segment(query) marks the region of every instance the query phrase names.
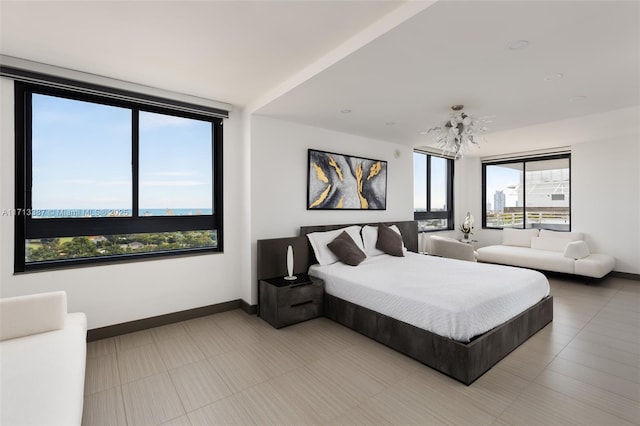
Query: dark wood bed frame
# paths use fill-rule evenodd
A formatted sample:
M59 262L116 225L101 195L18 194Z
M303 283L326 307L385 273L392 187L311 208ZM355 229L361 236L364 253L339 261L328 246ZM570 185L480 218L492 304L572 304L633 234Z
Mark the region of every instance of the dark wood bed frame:
M471 342L463 343L435 334L355 304L325 293L324 315L337 322L417 360L467 385L472 383L508 354L553 320L553 297L549 296L505 323L475 338ZM350 225L301 226L300 237L274 239L258 241L258 280L285 275L284 254L288 245L292 245L295 253L295 273L304 273L315 261L315 257L306 237L308 233L337 229ZM418 252L418 230L416 221L389 222L400 229L404 243L409 251Z

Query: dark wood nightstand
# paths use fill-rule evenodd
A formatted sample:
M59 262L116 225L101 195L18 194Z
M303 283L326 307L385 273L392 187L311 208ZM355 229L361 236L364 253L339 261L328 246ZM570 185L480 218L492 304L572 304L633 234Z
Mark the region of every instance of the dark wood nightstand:
M288 281L281 277L263 280L259 280L259 316L274 327L279 328L321 316L323 312L324 281L317 278L311 277L306 274L297 274L297 281Z

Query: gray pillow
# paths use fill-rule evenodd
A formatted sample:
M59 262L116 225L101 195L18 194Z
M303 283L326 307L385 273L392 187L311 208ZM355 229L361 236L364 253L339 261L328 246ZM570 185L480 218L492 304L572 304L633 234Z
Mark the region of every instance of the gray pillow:
M366 257L365 253L359 248L351 237L347 232L344 231L331 242L327 246L336 256L340 261L348 265L353 266L359 265Z
M388 226L383 224L378 224L378 236L376 244L376 248L390 255L398 257L404 257L403 244L402 237Z

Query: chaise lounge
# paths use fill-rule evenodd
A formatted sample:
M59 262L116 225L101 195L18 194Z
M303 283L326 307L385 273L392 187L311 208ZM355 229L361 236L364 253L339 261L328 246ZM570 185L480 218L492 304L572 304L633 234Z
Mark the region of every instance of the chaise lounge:
M539 270L563 273L601 279L615 268L615 258L610 255L591 253L582 232L566 232L532 229L515 229L503 228L502 244L478 248L478 261L516 266Z

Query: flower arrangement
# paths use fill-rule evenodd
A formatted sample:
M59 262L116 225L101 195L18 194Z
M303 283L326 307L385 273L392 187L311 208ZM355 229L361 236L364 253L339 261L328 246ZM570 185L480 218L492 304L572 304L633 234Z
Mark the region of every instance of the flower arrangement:
M468 239L469 235L469 234L473 234L474 224L474 219L472 215L468 212L462 225L460 225L459 230L462 232L465 239Z

